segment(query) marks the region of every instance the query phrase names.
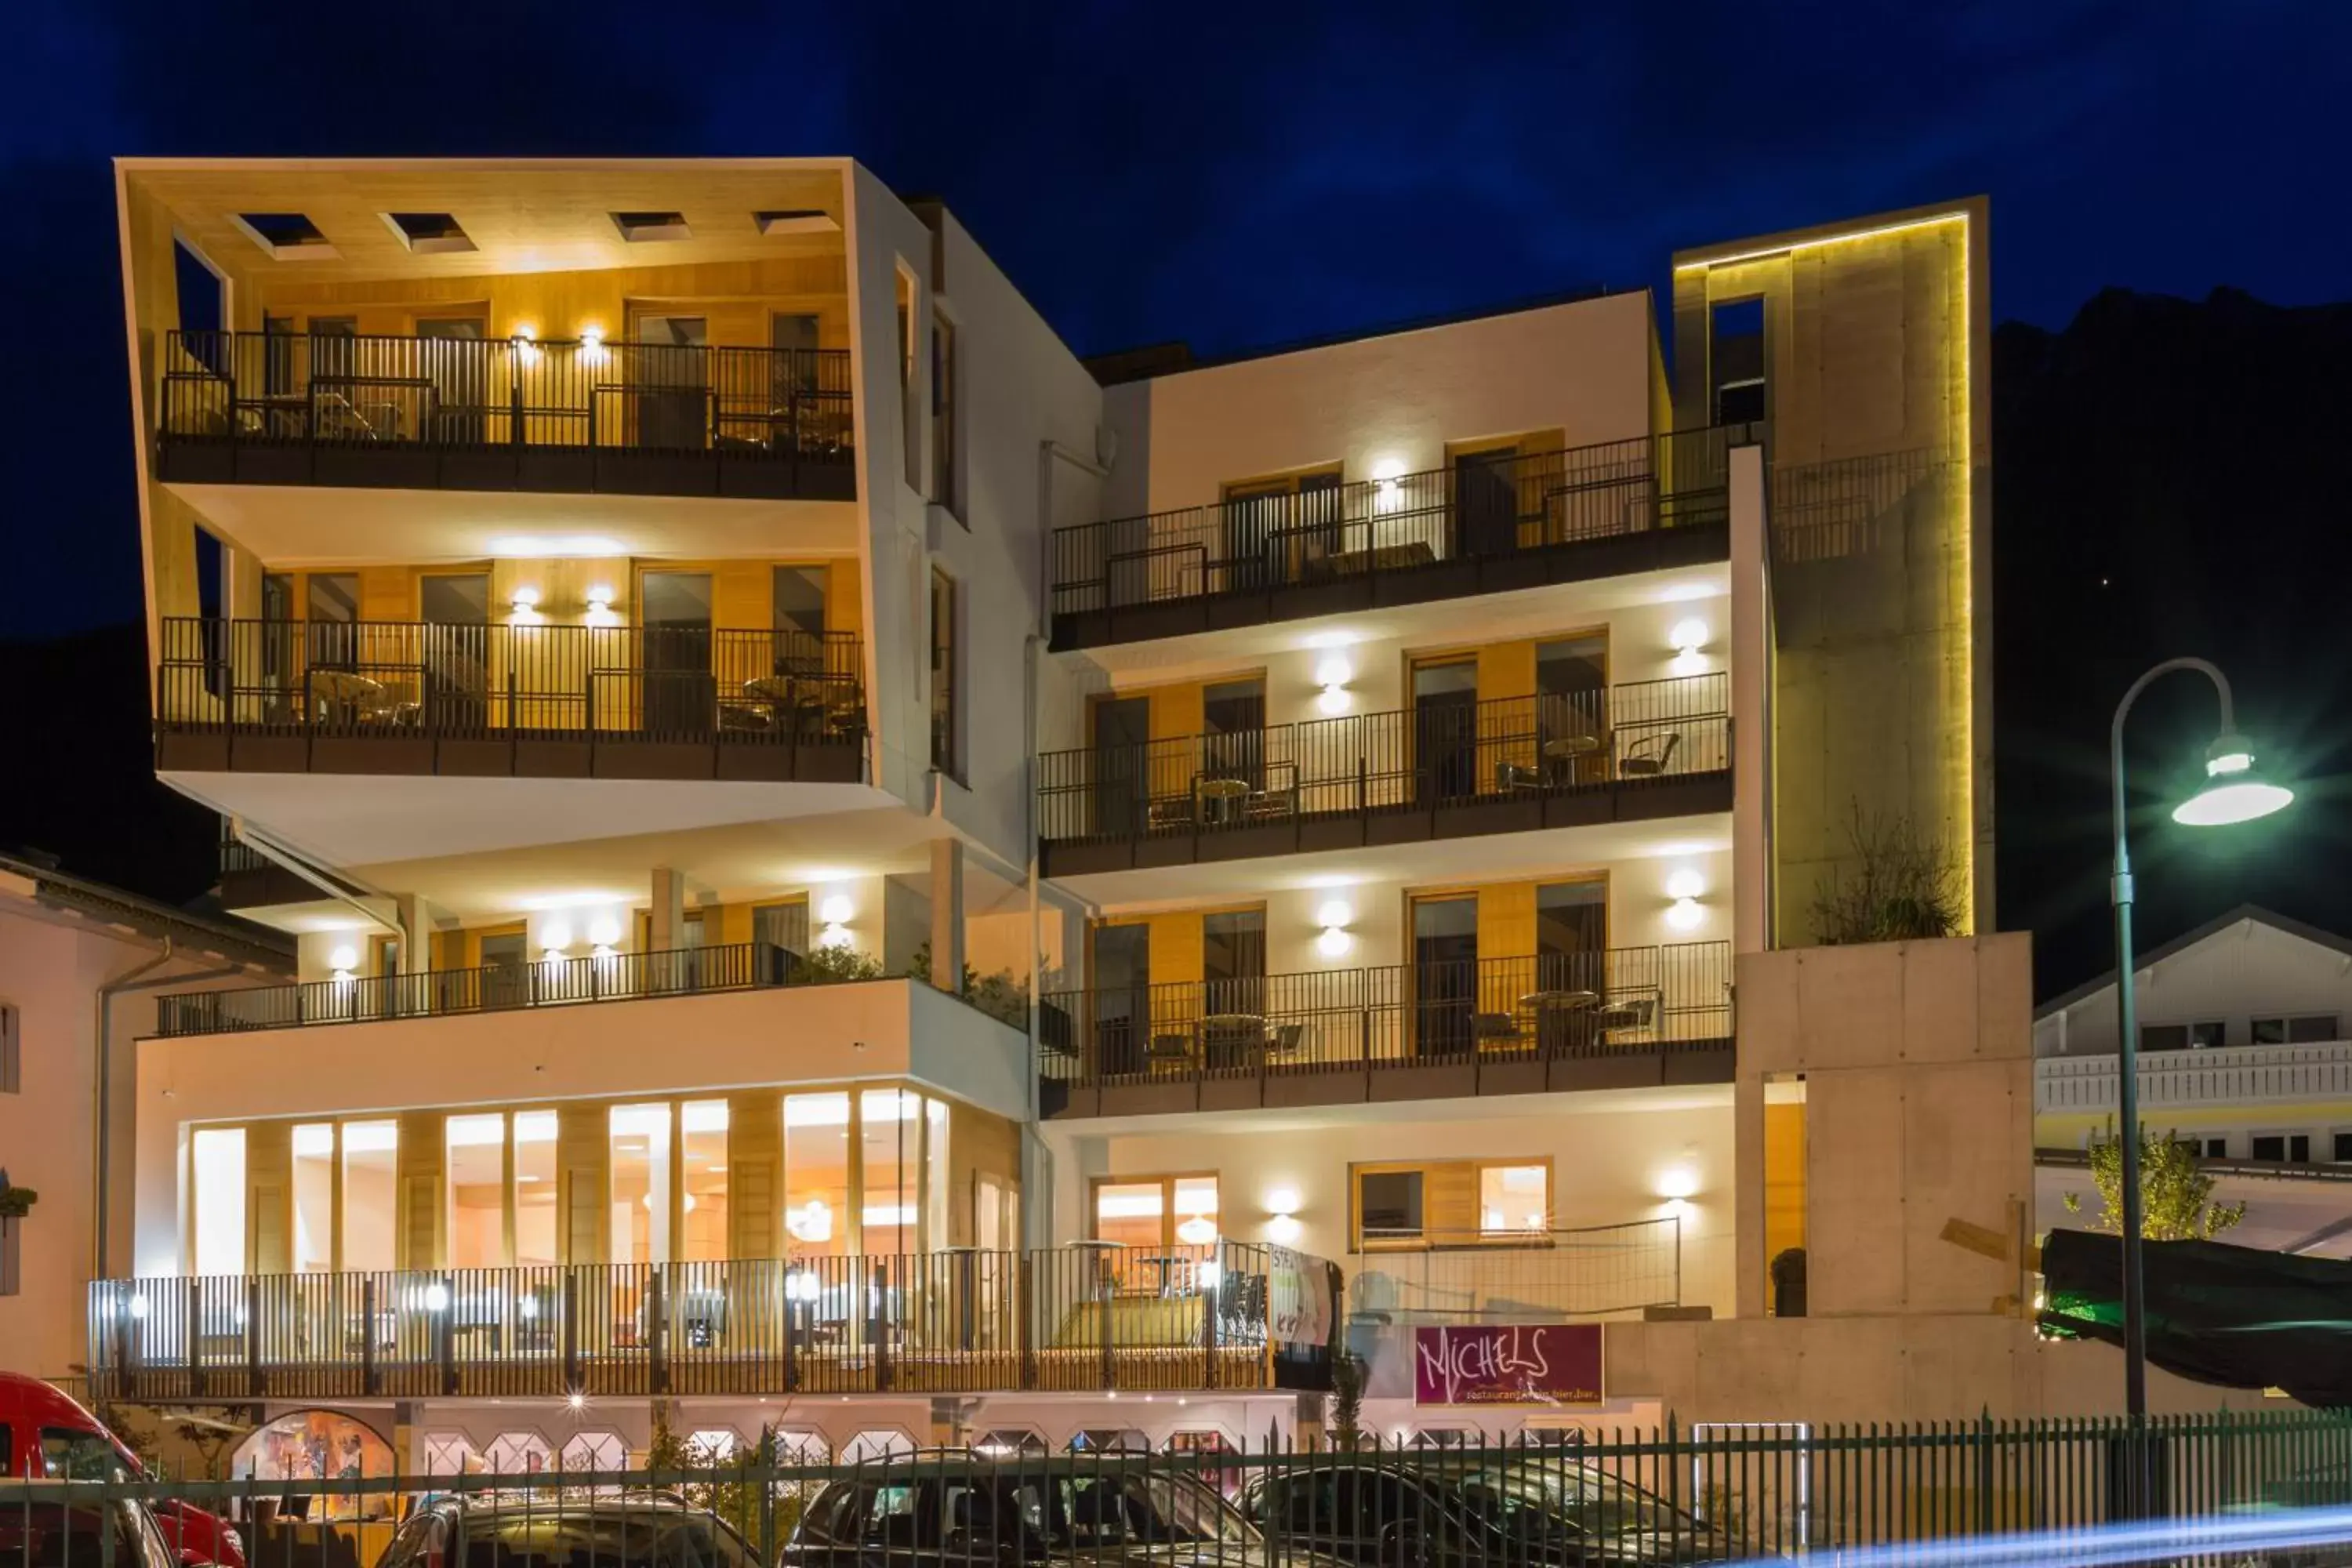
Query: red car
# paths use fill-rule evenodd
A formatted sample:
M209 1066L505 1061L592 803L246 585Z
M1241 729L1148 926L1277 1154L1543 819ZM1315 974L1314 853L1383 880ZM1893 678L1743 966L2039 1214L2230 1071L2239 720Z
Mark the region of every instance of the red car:
M27 1375L0 1372L0 1476L142 1480L149 1479L135 1456L89 1412L54 1385ZM246 1560L237 1531L219 1517L185 1502L160 1499L151 1505L163 1533L184 1564L245 1568Z

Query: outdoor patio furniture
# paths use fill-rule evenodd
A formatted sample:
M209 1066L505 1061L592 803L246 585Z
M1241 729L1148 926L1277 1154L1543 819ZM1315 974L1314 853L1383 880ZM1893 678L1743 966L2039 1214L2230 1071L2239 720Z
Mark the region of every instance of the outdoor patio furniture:
M1621 777L1654 777L1664 774L1681 738L1679 731L1670 731L1642 736L1627 743L1618 765Z

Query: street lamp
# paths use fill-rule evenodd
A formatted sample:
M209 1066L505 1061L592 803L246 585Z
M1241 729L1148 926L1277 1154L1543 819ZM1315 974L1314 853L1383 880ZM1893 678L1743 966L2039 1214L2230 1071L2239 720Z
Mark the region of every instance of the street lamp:
M2146 1415L2146 1330L2142 1265L2143 1201L2140 1188L2134 963L2131 914L2134 893L2126 840L2123 733L2126 716L2141 692L2162 675L2194 669L2210 679L2219 696L2220 731L2206 753L2204 781L2197 792L2174 808L2173 820L2189 826L2226 826L2269 815L2292 803L2293 791L2260 777L2251 744L2236 731L2231 687L2220 669L2204 658L2184 658L2160 662L2138 678L2125 693L2110 727L2114 843L2112 893L2116 932L2119 1044L2119 1100L2122 1127L2122 1282L2127 1414L2136 1422Z

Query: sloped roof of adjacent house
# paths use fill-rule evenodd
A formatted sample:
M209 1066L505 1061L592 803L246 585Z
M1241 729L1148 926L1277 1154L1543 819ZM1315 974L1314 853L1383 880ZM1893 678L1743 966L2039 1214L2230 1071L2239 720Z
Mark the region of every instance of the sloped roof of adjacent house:
M37 861L0 855L0 889L13 880L26 885L19 889L40 903L153 940L170 939L178 950L277 973L292 973L295 956L292 940L283 933L235 918L202 914L174 907L119 888L75 877Z
M2136 954L2136 969L2143 973L2166 960L2250 921L2352 958L2352 939L2250 903L2242 904L2158 946ZM2035 1011L2037 1020L2059 1013L2115 986L2117 972L2111 970L2042 1004Z

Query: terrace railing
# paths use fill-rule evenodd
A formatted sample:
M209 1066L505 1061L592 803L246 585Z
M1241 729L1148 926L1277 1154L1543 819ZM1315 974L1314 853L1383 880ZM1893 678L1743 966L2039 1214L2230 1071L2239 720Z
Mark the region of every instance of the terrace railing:
M158 722L167 730L289 735L563 739L603 735L652 741L725 741L730 743L857 747L866 731L861 642L854 634L677 627L243 620L168 616L162 624Z
M1056 529L1050 546L1054 612L1077 614L1414 572L1453 562L1493 560L1662 530L1722 525L1728 518L1728 452L1760 438L1760 426L1711 427L1505 458L1462 457L1450 467L1282 495L1254 497Z
M1351 1314L1402 1323L1549 1321L1681 1304L1681 1221L1671 1216L1594 1227L1472 1232L1417 1231L1410 1235L1367 1236L1347 1261Z
M256 447L625 449L656 454L713 453L740 461L848 466L853 438L850 356L846 351L689 346L635 342L202 331L168 332L159 429L164 440Z
M1715 942L1536 956L1499 957L1060 992L1040 998L1041 1073L1075 1088L1432 1066L1455 1062L1574 1058L1673 1049L1679 1045L1717 1044L1731 1037L1729 943Z
M1336 1270L1323 1260L1281 1247L1226 1241L1150 1252L1094 1244L1024 1253L971 1249L923 1253L814 1254L741 1260L100 1280L89 1290L89 1343L91 1383L103 1397L194 1398L816 1393L1310 1387L1328 1372L1328 1342L1287 1339L1297 1322L1331 1324Z
M1727 677L1718 671L1576 693L1496 699L1454 708L1375 712L1241 731L1047 752L1039 758L1039 837L1049 841L1097 842L1234 830L1305 820L1527 800L1728 772L1731 756Z

